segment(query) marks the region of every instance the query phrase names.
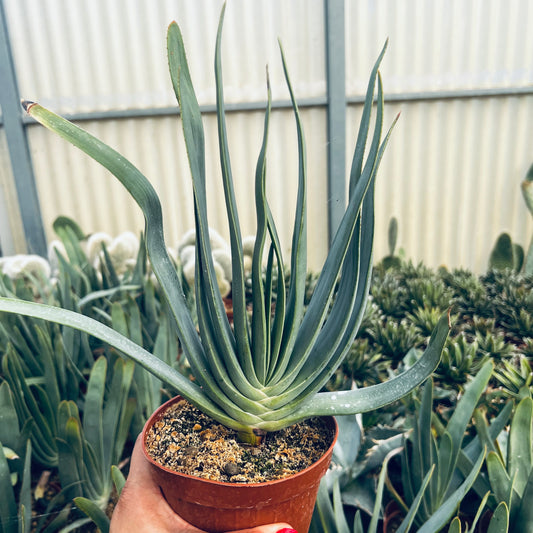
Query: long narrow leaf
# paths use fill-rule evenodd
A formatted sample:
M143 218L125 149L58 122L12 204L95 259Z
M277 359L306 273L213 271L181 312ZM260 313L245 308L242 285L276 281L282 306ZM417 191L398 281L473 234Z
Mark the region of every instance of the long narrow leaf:
M513 525L513 531L525 532L528 531L533 531L533 506L531 503L533 500L533 469L530 469L528 478L522 494L521 502L517 512L515 522Z
M365 148L368 135L373 99L374 90L379 68L382 61L388 45L388 39L387 39L372 69L369 80L365 97L365 101L359 127L357 139L351 166L349 187L350 195L353 193L356 183L360 178L363 166Z
M2 494L2 498L0 498L0 518L3 530L9 533L18 533L18 515L16 502L11 480L11 475L1 442L0 442L0 494Z
M414 522L420 507L423 498L426 493L427 487L434 473L434 466L433 464L426 474L420 485L420 487L410 506L408 511L396 533L405 533L409 531L411 527Z
M464 433L479 399L484 391L493 371L494 367L493 362L489 361L484 364L471 383L467 385L465 392L461 400L461 405L468 407L465 409L455 410L447 426L447 430L451 435L455 450L460 450L460 444L464 437Z
M268 215L266 200L266 155L271 105L271 98L270 83L267 75L267 88L268 96L264 122L264 128L263 139L257 163L255 181L256 230L256 234L252 262L252 292L253 304L252 327L252 354L255 373L260 383L264 385L266 381L269 364L269 343L268 339L270 331L269 320L266 315L270 315L270 309L265 309L266 304L264 283L262 277L263 252L267 235Z
M311 527L311 532L322 533L336 533L337 529L336 530L335 513L330 498L326 483L323 480L320 484L315 505Z
M511 504L512 494L513 489L511 480L499 456L494 452L490 452L487 456L487 467L490 484L498 502L505 502L510 508Z
M368 529L368 533L376 533L377 529L378 521L381 515L381 508L386 477L387 477L388 464L391 458L399 453L400 449L395 449L390 451L384 459L382 468L379 477L376 492L376 497L372 514L372 517Z
M146 246L152 263L152 267L175 317L181 340L189 360L196 360L201 367L203 359L203 352L181 288L181 283L167 251L163 236L162 215L160 202L153 187L139 170L120 154L84 130L35 103L25 101L24 106L29 114L43 125L56 133L80 149L107 169L123 184L142 210L145 217L146 227Z
M344 512L344 508L341 497L341 493L339 484L338 479L334 481L333 492L333 506L337 533L350 533L349 528Z
M32 522L32 490L31 467L32 451L31 440L28 439L26 443L23 472L22 473L22 482L19 495L19 515L23 522L22 526L18 531L24 533L30 533Z
M343 415L369 411L396 401L421 384L429 377L438 365L441 353L450 329L447 314L443 314L438 323L431 337L427 348L422 356L414 365L404 372L386 382L356 390L318 393L305 404L292 413L287 413L285 421L293 422L314 416L331 415ZM283 426L279 423L273 423L269 425L269 429L275 429ZM275 412L272 416L278 416ZM267 417L263 416L264 421Z
M513 402L508 402L498 415L492 419L488 430L480 427L479 421L479 417L474 417L477 435L474 439L461 449L457 462L457 468L465 478L472 469L476 457L478 457L484 446L487 450L487 456L491 451L496 452L494 442L498 436L507 424L511 415L513 406ZM480 497L490 491L490 485L486 476L480 474L472 487ZM497 502L493 502L493 496L491 496L491 507L495 506ZM474 415L477 415L475 410ZM485 433L487 434L485 439Z
M280 42L280 50L286 83L290 96L292 108L296 123L298 143L298 183L296 207L293 229L291 248L291 274L289 285L283 335L280 349L279 368L284 369L288 363L297 339L297 334L304 311L305 283L307 272L307 214L306 210L307 198L306 143L302 124L297 103L290 79L283 49ZM273 380L277 379L274 373Z
M293 383L296 378L300 383L307 378L298 373L308 359L318 335L327 335L328 330L332 323L327 328L321 329L326 317L330 301L333 296L337 277L344 265L344 261L352 240L361 207L367 194L372 187L372 183L392 128L388 133L384 142L380 144L382 120L382 111L383 103L381 82L378 87L378 111L372 144L361 178L357 183L346 212L343 217L332 244L305 316L298 332L297 342L291 355L291 361L283 379L274 387L270 394L278 394ZM346 331L342 342L342 350L338 355L338 359L342 359L345 350L355 335L358 325L357 312L351 320L351 328ZM372 215L367 220L369 226L364 226L363 233L371 239L373 234ZM365 262L371 260L371 255L364 258ZM361 304L360 310L364 309L364 300ZM327 362L329 357L322 356ZM352 315L350 310L348 316ZM312 389L308 388L310 394Z
M518 494L522 494L530 477L533 463L533 444L532 440L533 432L533 401L530 396L522 399L516 408L509 433L508 452L507 469L511 478L515 478L514 486Z
M509 529L509 510L505 502L502 501L498 506L494 512L489 524L488 528L487 533L508 533ZM517 529L516 531L527 531L526 529L522 530Z
M114 485L118 495L120 496L121 492L124 487L126 482L126 478L125 477L117 466L113 465L111 469L111 476L113 480Z
M102 356L96 362L91 371L85 401L83 416L83 430L85 438L96 454L98 463L103 465L104 461L104 441L103 437L104 431L103 409L105 388L107 369L107 359Z
M225 396L246 412L252 414L260 414L266 412L266 408L260 404L256 403L253 398L260 392L256 391L248 395L243 394L239 391L250 386L245 377L242 373L234 376L230 376L224 361L219 355L218 350L218 345L216 341L216 333L212 327L212 321L209 319L207 310L206 295L200 291L198 295L199 299L198 312L198 320L206 355L210 365L211 372Z
M109 533L110 524L110 520L102 509L92 501L86 498L82 497L75 497L74 500L75 505L91 519L96 525L101 533Z
M233 377L238 373L242 375L241 369L236 353L236 342L227 318L225 308L218 287L212 256L209 234L205 178L205 151L203 127L200 110L191 80L180 29L176 23L169 25L167 38L169 66L172 81L181 112L181 119L192 179L196 233L196 261L195 286L198 300L202 300L207 307L204 316L210 323L206 327L214 333L217 350L209 355L219 358L219 364L226 364ZM248 382L253 376L244 381L240 378L233 380L238 387L241 383L246 389L240 391L247 395L257 393L257 383ZM195 375L199 380L203 370L196 366ZM218 396L223 402L223 393Z
M103 454L102 459L102 465L106 475L112 464L120 460L126 435L120 435L120 423L123 416L126 415L127 409L128 396L133 376L133 364L130 360L126 362L118 358L113 367L111 386L105 404L101 413L103 430L102 435Z
M63 324L85 332L110 344L146 369L164 382L178 390L182 396L198 407L203 412L229 427L241 429L247 427L237 422L220 410L205 394L200 388L171 367L128 339L119 334L107 326L91 318L66 310L40 304L1 297L0 302L0 311L7 311ZM252 424L258 420L253 417L247 417Z
M459 488L450 495L439 509L432 515L430 519L426 521L418 531L418 533L434 533L442 528L450 519L470 489L481 468L482 465L485 458L485 453L482 453L476 462L472 471Z
M245 293L245 280L242 239L232 176L226 127L222 77L221 48L222 31L225 9L225 3L221 12L217 34L215 53L215 69L218 135L222 178L226 203L226 207L229 230L232 261L232 291L233 321L237 351L244 371L252 383L258 386L259 382L255 379L250 346Z

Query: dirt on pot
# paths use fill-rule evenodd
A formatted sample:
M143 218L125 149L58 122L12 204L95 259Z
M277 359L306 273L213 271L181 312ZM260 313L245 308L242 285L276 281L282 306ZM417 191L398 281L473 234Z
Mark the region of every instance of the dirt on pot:
M223 426L201 412L183 399L164 412L162 416L150 429L146 436L146 448L153 460L169 469L185 474L215 481L239 483L259 483L288 477L308 467L320 458L332 443L333 433L320 418L313 418L276 432L269 432L260 446L251 446L238 441L237 432Z

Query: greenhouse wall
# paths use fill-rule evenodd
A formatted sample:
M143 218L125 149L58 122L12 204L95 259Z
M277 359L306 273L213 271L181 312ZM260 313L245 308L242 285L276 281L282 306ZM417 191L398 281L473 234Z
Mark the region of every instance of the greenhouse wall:
M326 30L325 0L228 0L223 37L223 65L229 139L243 234L254 233L253 179L262 136L268 64L274 107L269 140L267 190L284 248L289 252L298 172L297 134L279 55L278 37L282 43L306 132L309 216L309 265L318 271L328 249L328 215L337 201L328 194L328 145L346 136L346 174L349 168L368 77L373 63L388 37L388 49L381 69L386 97L385 127L401 112L380 170L376 194L376 259L388 253L387 228L392 215L399 221L398 245L408 258L435 266L464 267L483 272L496 237L505 230L517 242L525 245L533 232L533 221L521 197L520 184L533 160L531 137L533 109L533 7L528 0L468 0L344 1L343 10L346 110L342 133L328 130L328 83L326 61L331 43ZM188 167L175 101L167 71L165 33L169 22L176 19L182 28L194 83L205 116L207 165L211 226L227 236L218 161L213 56L221 0L90 0L2 0L19 94L69 117L128 157L152 182L162 197L168 244L173 247L194 223ZM59 214L73 217L86 232L142 231L142 215L120 186L94 162L41 127L24 118L46 238L53 239L52 222ZM5 254L24 250L19 209L14 206L14 187L7 146L0 132L0 243Z

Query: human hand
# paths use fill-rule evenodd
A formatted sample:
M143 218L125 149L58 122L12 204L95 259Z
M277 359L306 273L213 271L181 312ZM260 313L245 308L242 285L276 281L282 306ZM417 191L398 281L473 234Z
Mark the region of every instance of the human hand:
M110 533L129 533L133 531L137 533L206 533L191 525L174 512L163 497L159 487L152 479L150 465L142 453L140 436L133 450L128 478L112 516L110 529ZM276 523L228 533L298 533L286 523Z

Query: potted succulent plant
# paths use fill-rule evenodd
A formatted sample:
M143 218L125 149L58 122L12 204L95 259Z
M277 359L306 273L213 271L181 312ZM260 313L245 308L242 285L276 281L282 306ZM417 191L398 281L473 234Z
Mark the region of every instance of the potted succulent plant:
M423 356L409 369L385 383L357 390L337 392L320 392L347 353L363 316L371 277L375 178L391 130L382 139L383 89L378 70L385 46L371 73L350 175L348 204L308 306L304 307L306 265L306 153L301 121L282 52L282 60L296 122L299 152L298 192L290 261L290 279L287 290L284 284L285 266L274 221L265 194L266 151L270 111L270 90L265 114L264 135L255 177L257 229L252 266L252 313L246 307L243 250L226 135L220 48L224 7L219 22L215 58L215 68L220 156L231 247L233 323L229 323L218 285L211 252L207 208L202 118L191 81L180 29L176 23L170 24L167 37L169 68L179 106L193 183L196 234L195 283L197 324L194 320L183 295L180 279L165 247L160 200L151 184L129 161L98 139L36 103L22 102L25 109L33 117L99 162L124 184L145 215L145 242L151 265L175 319L179 337L194 376L194 382L104 324L74 312L10 298L0 298L0 310L34 316L83 330L111 345L168 384L195 407L224 426L236 430L242 440L256 446L266 432L274 432L310 418L370 411L397 400L419 385L436 369L449 329L447 316L442 317ZM274 514L257 516L249 511L261 506L244 492L234 493L229 499L246 507L241 516L232 510L230 526L199 521L195 525L212 531L241 528L279 520L290 520L302 532L307 530L318 485L305 487L312 504L301 518L277 514L289 511L280 504L270 509ZM189 514L181 508L175 509L189 520L220 514L212 509ZM377 86L376 116L370 141L366 148ZM260 491L264 483L240 486L240 490ZM287 489L276 485L273 492L288 494ZM230 483L217 483L230 491ZM173 494L162 489L169 501ZM263 249L268 250L264 268ZM327 456L320 473L327 469Z

